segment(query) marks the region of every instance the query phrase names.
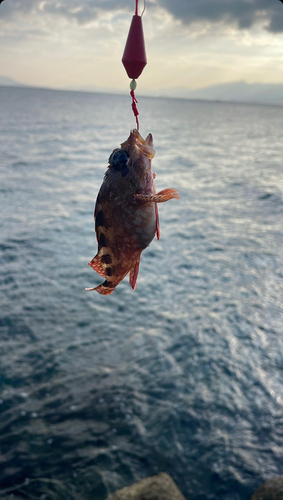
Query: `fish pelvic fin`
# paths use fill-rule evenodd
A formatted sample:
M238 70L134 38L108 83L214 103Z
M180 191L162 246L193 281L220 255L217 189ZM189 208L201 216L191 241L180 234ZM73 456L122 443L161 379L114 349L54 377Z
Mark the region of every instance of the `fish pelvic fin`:
M139 270L140 258L140 256L131 270L130 269L129 280L130 284L133 290L135 290L137 285L137 279Z
M158 207L157 203L155 203L155 207L156 221L156 234L157 240L160 240L160 227L159 220Z
M175 189L170 188L166 189L165 189L154 195L140 194L136 194L134 195L136 199L137 200L143 203L149 202L162 203L168 201L172 199L180 199L180 197L179 193Z

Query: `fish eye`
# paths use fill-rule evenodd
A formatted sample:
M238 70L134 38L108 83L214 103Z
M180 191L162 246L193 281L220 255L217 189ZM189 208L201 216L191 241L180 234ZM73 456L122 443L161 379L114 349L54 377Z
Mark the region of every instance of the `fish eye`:
M127 151L123 150L119 150L115 152L110 156L109 161L110 165L116 170L122 170L126 168L128 164L129 160L129 154Z

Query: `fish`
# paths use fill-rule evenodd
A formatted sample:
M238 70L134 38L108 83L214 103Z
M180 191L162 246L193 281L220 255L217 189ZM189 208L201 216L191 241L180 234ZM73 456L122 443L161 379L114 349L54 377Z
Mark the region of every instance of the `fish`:
M165 189L157 193L154 181L156 174L151 171L151 161L155 154L152 134L148 134L145 141L137 129L133 129L125 142L121 143L121 147L114 149L109 158L109 164L96 200L94 215L96 236L98 244L98 252L88 265L92 267L105 281L94 288L86 288L87 291L95 290L102 295L110 295L118 284L129 274L129 280L132 290L136 290L141 254L144 249L149 246L155 235L160 239L160 228L157 204L173 199L180 199L179 193L174 189Z

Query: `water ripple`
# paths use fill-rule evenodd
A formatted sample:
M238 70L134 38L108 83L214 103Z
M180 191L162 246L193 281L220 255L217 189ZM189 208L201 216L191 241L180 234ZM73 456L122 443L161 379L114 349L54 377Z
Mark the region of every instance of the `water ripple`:
M1 297L0 330L1 360L0 399L1 497L53 499L105 499L109 493L145 476L165 471L171 474L186 497L198 500L240 500L250 497L254 489L268 477L282 474L283 430L282 353L283 285L282 264L282 144L280 132L282 108L238 105L140 98L143 131L153 133L156 151L154 162L157 190L172 186L181 191L181 201L160 205L161 241L155 240L143 254L137 290L133 293L126 279L109 298L84 292L85 286L98 284L100 279L86 264L96 251L93 217L94 200L104 174L110 152L126 138L132 118L127 97L37 90L0 88L3 98L0 113L0 155L3 160L1 191L4 203L4 218L0 221ZM110 116L117 125L110 133L105 116Z

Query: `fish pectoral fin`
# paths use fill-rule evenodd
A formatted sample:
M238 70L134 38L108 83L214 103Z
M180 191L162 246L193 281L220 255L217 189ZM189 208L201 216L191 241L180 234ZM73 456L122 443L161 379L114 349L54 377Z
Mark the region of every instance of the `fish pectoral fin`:
M155 195L154 196L155 199L154 200L155 202L160 203L165 202L172 199L180 199L180 196L178 191L174 189L170 188L166 189L165 189L159 192Z
M133 290L135 290L137 285L137 279L139 270L140 258L141 257L139 257L134 266L131 270L130 272L129 279L130 284Z
M107 276L107 272L105 267L102 263L101 261L101 257L97 254L88 264L90 266L101 276L104 278L108 277Z
M172 189L168 188L170 189L165 189L154 195L138 194L134 195L136 199L137 200L144 203L148 202L152 202L159 203L165 202L171 199L180 199L180 197L179 192L174 189Z

